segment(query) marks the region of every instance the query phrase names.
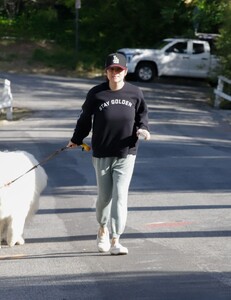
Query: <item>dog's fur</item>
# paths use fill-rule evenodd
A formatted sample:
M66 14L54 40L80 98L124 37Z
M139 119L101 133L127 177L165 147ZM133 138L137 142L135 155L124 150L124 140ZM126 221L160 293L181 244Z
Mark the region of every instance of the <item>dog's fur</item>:
M45 171L39 164L32 154L24 151L14 151L10 152L0 152L0 248L2 241L6 241L9 246L12 247L16 244L24 244L23 232L26 220L36 212L39 206L39 200L41 192L44 190L47 184L47 175ZM35 166L38 166L25 175L23 174ZM24 175L12 183L8 185L7 184L22 175Z

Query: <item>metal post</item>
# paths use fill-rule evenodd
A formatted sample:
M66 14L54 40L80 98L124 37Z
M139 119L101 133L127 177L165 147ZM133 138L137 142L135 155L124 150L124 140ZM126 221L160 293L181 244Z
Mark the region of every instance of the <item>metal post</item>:
M78 52L79 44L78 39L79 41L78 34L78 28L79 14L79 10L81 7L81 0L76 0L75 4L76 20L76 25L75 23L76 27L75 30L76 36L75 34L75 39L76 55Z

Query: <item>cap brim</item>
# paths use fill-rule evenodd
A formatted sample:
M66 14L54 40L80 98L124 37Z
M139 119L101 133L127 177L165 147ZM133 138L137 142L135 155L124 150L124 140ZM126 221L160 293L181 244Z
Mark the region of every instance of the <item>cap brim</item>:
M118 64L113 64L108 66L104 69L108 69L114 67L118 67L124 70L128 69L127 68L127 67L122 66Z

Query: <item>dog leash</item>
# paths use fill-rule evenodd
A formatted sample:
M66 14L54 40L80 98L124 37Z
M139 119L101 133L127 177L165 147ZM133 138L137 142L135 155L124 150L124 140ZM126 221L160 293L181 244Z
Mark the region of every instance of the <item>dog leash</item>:
M55 151L37 164L35 165L24 173L19 176L11 181L1 186L0 189L1 189L10 185L33 170L39 166L43 165L50 160L65 150L70 148L72 147L65 146ZM91 150L90 146L85 143L83 143L82 145L81 143L82 151L89 151Z

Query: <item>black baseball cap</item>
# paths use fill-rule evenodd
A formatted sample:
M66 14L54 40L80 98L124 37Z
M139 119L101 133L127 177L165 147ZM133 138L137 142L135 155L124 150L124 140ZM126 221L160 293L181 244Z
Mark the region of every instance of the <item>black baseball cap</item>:
M106 69L112 67L119 67L123 69L127 69L126 58L123 54L119 53L112 53L110 54L109 54L107 58L105 63L105 67Z

